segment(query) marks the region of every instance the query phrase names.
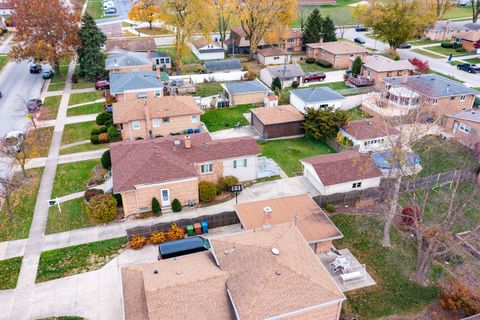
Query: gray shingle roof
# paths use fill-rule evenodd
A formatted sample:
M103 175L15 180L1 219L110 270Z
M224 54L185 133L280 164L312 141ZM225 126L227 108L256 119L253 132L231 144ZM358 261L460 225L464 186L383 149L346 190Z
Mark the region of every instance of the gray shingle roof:
M237 70L241 71L243 69L239 59L227 59L225 60L215 60L205 61L204 63L206 70L207 73L215 72L230 71Z
M453 118L469 121L473 122L480 123L480 111L475 110L471 110L469 111L462 111L454 114L448 115L446 116Z
M141 66L147 65L151 65L152 63L148 57L148 54L145 52L139 52L126 51L122 52L113 53L109 55L105 62L105 69L107 70L116 69L120 67Z
M150 89L163 88L163 84L161 80L162 79L158 79L155 71L131 71L133 72L110 73L109 77L110 79L110 92L113 94L123 93L124 91L133 90Z
M273 79L277 77L281 79L285 76L285 78L297 77L301 77L305 76L305 74L302 68L297 64L287 64L289 65L270 66L266 67L268 72L269 72Z
M406 83L402 83L402 77L393 77L385 78L384 81L394 86L403 86L431 98L435 98L471 94L479 94L476 90L466 87L460 83L435 74L426 74L422 75L409 76Z
M272 91L257 79L256 79L252 81L231 82L227 83L224 84L224 85L226 89L231 95L236 94L254 93L263 92L268 92Z
M318 87L316 88L308 88L293 90L292 89L291 94L295 94L297 96L305 102L309 102L311 103L315 102L328 101L346 99L342 95L328 87Z

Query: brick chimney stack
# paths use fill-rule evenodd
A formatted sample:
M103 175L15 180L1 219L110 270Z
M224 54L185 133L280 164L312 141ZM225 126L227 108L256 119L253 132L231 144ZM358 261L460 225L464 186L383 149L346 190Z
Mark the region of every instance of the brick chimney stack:
M190 135L186 135L185 138L184 142L185 144L185 148L187 149L191 149L192 147L191 143L191 139Z
M156 77L159 79L161 79L160 68L159 66L156 66Z

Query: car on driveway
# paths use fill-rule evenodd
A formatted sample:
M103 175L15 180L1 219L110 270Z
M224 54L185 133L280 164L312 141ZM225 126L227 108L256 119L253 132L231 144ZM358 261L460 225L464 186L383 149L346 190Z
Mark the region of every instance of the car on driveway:
M361 44L365 44L366 42L363 38L359 37L358 37L354 39L354 42Z
M42 78L46 80L49 79L51 79L53 77L54 73L53 69L48 69L50 70L44 70L42 73Z
M364 32L368 31L368 28L364 26L360 25L359 25L355 27L355 31L358 32Z
M410 44L406 43L403 43L399 45L398 48L399 49L410 49L412 46Z
M35 74L37 74L41 72L42 71L42 67L41 64L32 64L30 67L30 73Z
M100 91L101 90L109 89L110 87L110 83L106 80L100 80L95 83L95 89Z
M113 7L112 7L105 9L104 14L107 15L112 15L117 13L117 9Z
M474 64L470 64L466 63L467 64L461 64L457 65L457 69L460 70L465 71L471 73L479 73L480 71L480 66L478 66Z
M322 72L307 72L304 78L303 82L305 83L319 81L324 81L326 77L326 74Z

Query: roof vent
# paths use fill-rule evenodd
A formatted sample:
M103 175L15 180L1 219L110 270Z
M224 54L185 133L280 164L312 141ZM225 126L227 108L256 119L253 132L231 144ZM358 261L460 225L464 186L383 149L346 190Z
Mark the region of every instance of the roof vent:
M158 270L154 269L156 270L153 270L153 274L158 274Z
M224 250L224 255L228 255L229 251L227 249L225 252Z
M271 249L271 252L275 255L279 255L280 254L280 250L279 249L274 247L274 248Z
M174 141L174 145L177 146L181 145L180 144L180 140L179 139L175 139Z
M181 271L177 271L176 274L177 275L181 275L183 273Z
M275 272L276 275L279 276L283 273L282 272L280 269L277 269Z

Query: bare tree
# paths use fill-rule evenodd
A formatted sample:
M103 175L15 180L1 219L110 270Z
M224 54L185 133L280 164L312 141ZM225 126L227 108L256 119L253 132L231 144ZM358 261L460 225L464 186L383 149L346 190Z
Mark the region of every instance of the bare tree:
M472 11L472 22L475 23L477 22L478 17L480 14L480 0L470 0Z
M298 20L300 24L300 30L303 32L307 20L309 16L313 10L310 6L299 6L297 10L298 18Z
M0 175L0 198L4 200L4 204L6 205L7 211L9 218L10 221L14 221L15 217L14 215L11 196L13 191L21 186L21 181L14 176L12 177L1 177Z
M332 19L334 20L336 28L339 34L341 39L343 39L346 32L349 26L348 25L350 18L345 11L341 10L340 10L333 12Z
M453 0L435 0L434 4L437 18L438 17L442 17L445 14L447 10L455 5L455 1Z

